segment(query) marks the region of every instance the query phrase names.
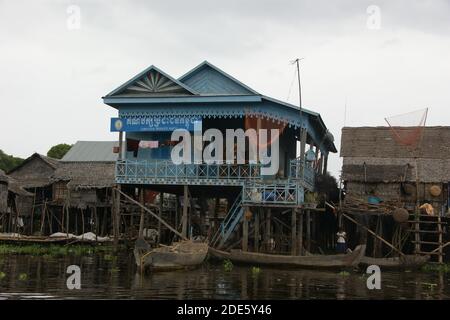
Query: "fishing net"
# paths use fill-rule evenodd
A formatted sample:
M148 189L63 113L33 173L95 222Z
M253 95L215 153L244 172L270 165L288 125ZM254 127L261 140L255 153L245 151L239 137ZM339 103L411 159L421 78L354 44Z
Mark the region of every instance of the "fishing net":
M386 118L385 119L389 126L394 139L397 144L405 146L411 149L416 149L418 146L422 136L423 130L425 126L428 112L428 108Z

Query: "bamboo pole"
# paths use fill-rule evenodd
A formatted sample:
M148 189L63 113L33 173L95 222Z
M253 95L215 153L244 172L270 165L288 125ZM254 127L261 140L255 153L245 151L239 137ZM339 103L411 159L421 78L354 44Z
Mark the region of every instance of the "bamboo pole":
M126 194L121 191L122 190L117 189L117 192L121 194L122 196L130 201L135 204L142 208L149 213L155 218L159 221L170 230L184 240L188 240L186 237L181 234L175 229L171 226L165 221L156 214L147 208L143 206L137 201L130 197Z
M365 229L368 232L378 239L384 243L389 247L398 253L402 256L404 256L404 253L400 251L400 250L384 239L365 226L361 224L349 216L344 213L341 215L350 221Z

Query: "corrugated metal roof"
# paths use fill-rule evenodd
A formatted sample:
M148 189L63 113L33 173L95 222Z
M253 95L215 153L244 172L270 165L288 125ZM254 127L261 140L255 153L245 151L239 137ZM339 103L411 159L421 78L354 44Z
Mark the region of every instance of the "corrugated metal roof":
M113 147L118 145L118 141L77 141L67 153L60 161L69 162L113 162L117 160L119 154L113 153Z

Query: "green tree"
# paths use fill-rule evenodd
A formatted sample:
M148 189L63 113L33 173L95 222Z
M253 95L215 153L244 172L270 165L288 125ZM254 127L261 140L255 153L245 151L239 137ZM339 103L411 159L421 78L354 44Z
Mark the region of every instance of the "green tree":
M52 147L50 149L47 153L47 156L52 158L59 159L63 158L65 154L69 151L72 146L73 145L66 144L62 143L64 144L59 144Z
M23 161L23 159L18 157L16 157L6 154L1 150L0 151L0 169L6 172L10 171L11 170L22 163Z

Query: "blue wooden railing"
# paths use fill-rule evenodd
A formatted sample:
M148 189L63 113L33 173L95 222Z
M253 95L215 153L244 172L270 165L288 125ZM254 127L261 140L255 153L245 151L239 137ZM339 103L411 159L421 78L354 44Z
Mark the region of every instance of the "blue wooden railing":
M300 181L303 186L311 191L314 191L315 179L315 172L311 164L300 158L297 158L290 161L290 179L293 180Z
M192 184L207 184L230 185L240 185L246 180L253 180L261 178L261 165L259 164L205 164L175 164L168 160L143 160L139 161L133 160L118 160L116 164L116 181L119 183L147 183L170 184L181 184L185 183Z
M242 204L257 204L296 205L301 205L304 201L304 188L297 181L289 180L282 180L271 183L253 182L244 183L243 191Z
M248 183L257 182L257 190L267 185L267 190L273 189L275 193L279 191L286 195L285 201L290 203L292 194L300 186L310 191L314 191L314 171L307 161L306 165L298 158L290 161L290 174L286 179L280 180L269 179L261 175L261 164L229 164L225 163L219 164L175 164L169 160L131 160L125 159L116 161L116 182L123 184L171 184L210 185L236 185L243 186ZM281 196L277 194L277 199Z

